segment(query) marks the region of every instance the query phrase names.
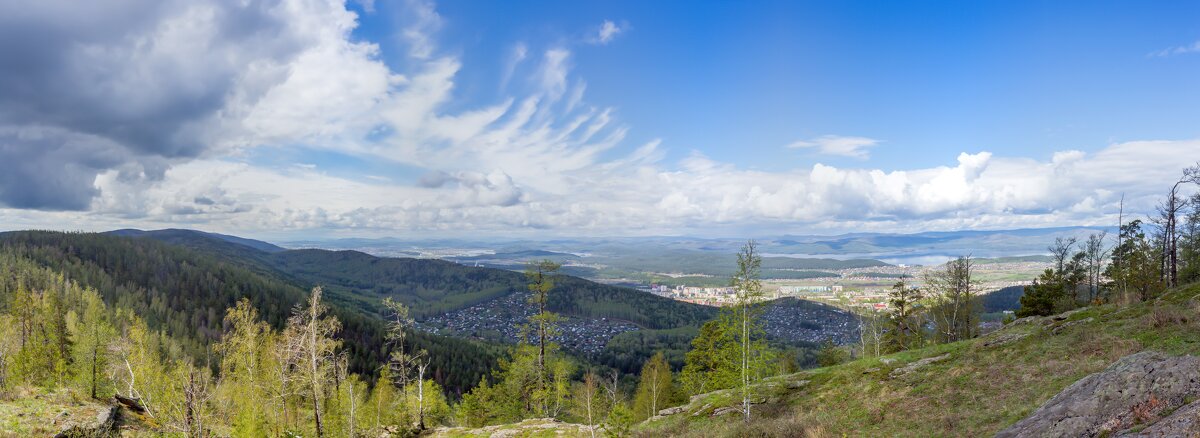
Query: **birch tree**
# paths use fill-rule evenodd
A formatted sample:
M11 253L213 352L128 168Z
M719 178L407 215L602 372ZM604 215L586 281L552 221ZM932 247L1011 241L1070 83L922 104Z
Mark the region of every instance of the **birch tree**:
M642 368L640 379L634 402L635 418L641 420L656 415L658 411L669 403L673 387L671 369L662 352L659 352L646 361Z
M755 338L761 331L758 319L761 310L760 305L763 295L761 276L762 259L757 250L757 244L752 240L747 242L737 256L737 269L730 284L736 293L734 307L736 311L741 351L739 370L741 377L741 391L744 422L749 422L752 391L751 385L758 376L754 369L765 353L766 346Z

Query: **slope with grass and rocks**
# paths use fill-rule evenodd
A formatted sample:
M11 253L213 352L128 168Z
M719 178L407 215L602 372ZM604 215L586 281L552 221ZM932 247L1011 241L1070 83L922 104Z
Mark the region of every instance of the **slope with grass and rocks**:
M1170 290L1152 301L1127 305L1112 304L1089 307L1054 316L1024 318L986 336L767 379L756 387L751 422L742 423L738 407L742 401L735 389L694 396L686 406L667 409L633 429L640 436L992 436L1186 436L1200 430L1196 423L1200 396L1200 359L1189 356L1200 353L1200 284Z

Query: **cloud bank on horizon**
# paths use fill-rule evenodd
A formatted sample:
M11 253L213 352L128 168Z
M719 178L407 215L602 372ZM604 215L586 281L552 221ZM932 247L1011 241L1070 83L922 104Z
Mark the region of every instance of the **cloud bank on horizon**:
M461 99L464 55L441 44L439 38L455 20L427 1L408 1L398 10L393 37L371 40L355 33L364 14L373 14L377 4L350 5L332 0L233 1L167 1L76 2L54 1L0 5L0 227L83 229L186 227L251 234L338 235L394 235L416 233L631 235L705 232L886 231L1111 224L1123 195L1129 211L1147 213L1181 168L1200 158L1200 138L1148 139L1096 145L1093 151L1056 150L1049 159L1011 155L1002 150L969 150L939 158L943 165L901 168L871 161L873 151L894 146L892 141L842 132L804 137L779 149L815 157L816 163L771 168L715 159L711 150L692 150L680 159L668 159L668 151L690 149L665 139L634 140L618 108L589 102L587 83L574 69L582 53L633 43L638 31L618 17L597 17L594 25L554 42L511 41L494 75L502 97L483 103ZM835 165L837 157L854 159L849 165Z

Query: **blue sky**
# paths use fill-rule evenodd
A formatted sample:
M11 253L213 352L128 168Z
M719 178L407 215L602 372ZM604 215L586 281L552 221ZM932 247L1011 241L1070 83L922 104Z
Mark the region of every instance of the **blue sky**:
M723 235L823 234L853 231L897 232L1111 224L1123 197L1134 214L1150 213L1165 187L1200 158L1200 4L1193 2L718 2L646 1L551 2L264 0L236 3L212 0L90 2L46 1L28 7L0 6L0 189L0 228L92 229L186 227L262 237Z
M1193 2L890 2L758 2L751 6L734 2L449 2L437 6L447 22L442 32L446 49L460 53L464 66L457 82L460 103L471 106L503 99L500 73L514 44L524 43L533 50L575 44L574 70L587 80L589 101L618 108L620 117L632 126L631 141L663 138L671 147L668 158L681 158L694 148L715 159L774 171L819 161L858 166L853 159L830 158L781 148L799 139L828 135L864 136L882 141L872 152L873 159L901 167L950 165L961 150L994 150L1007 155L1048 159L1056 149L1094 151L1113 142L1152 138L1193 138L1200 135L1197 110L1200 93L1200 56L1147 56L1154 52L1200 39L1200 4ZM394 33L403 4L380 2L355 33L357 38L387 42ZM603 19L628 27L605 46L579 45ZM404 48L385 49L385 59L402 57Z

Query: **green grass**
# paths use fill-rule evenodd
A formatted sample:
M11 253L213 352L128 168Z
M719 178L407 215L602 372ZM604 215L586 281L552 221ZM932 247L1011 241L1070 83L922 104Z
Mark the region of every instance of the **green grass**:
M1078 379L1102 370L1122 356L1150 348L1173 354L1200 354L1200 284L1174 290L1153 301L1129 306L1106 305L1087 308L1062 321L1047 325L1036 323L1011 326L989 337L935 346L774 378L759 386L767 397L766 403L755 406L754 421L743 425L735 413L712 418L711 411L740 402L734 393L720 393L701 396L683 413L645 422L635 428L640 436L896 436L926 437L945 436L989 436L1028 415L1038 406ZM949 354L948 359L925 366L899 378L889 373L919 359ZM1025 334L1024 338L1003 345L984 346L994 336ZM800 389L788 389L786 383L801 380L810 382ZM1075 322L1054 333L1056 327Z
M105 405L97 401L78 399L66 390L49 393L37 389L25 388L0 401L0 437L52 436L73 425L92 424L101 411L108 409Z

